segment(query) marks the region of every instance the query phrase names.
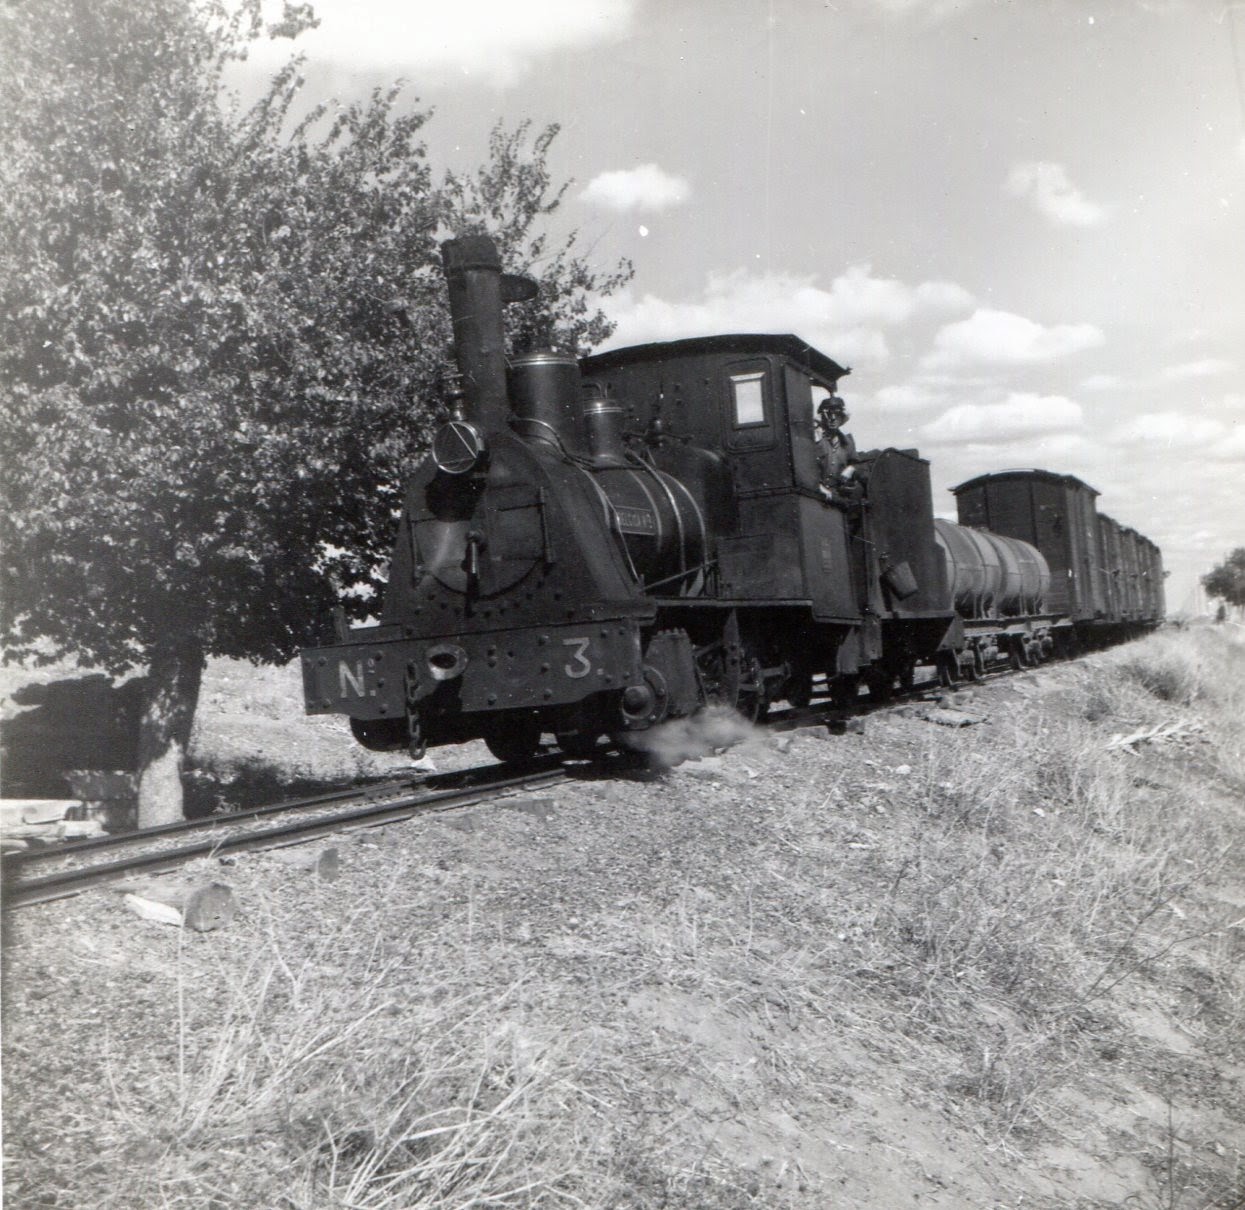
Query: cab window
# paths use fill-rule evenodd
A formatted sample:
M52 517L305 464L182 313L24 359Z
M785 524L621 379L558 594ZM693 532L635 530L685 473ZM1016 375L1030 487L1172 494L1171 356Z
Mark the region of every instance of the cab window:
M731 392L733 407L733 427L741 428L766 424L765 403L765 374L763 369L752 372L734 373L730 374Z
M769 449L774 443L775 410L773 372L768 360L756 357L729 362L721 368L723 442L730 451L743 453Z

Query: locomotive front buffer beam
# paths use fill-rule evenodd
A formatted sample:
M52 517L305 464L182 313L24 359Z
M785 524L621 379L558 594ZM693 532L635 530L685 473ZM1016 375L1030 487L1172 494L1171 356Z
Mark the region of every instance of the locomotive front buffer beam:
M427 742L456 742L489 733L506 716L574 717L575 710L589 708L593 716L611 719L611 730L648 726L670 713L686 713L695 707L682 683L695 681L690 647L673 636L657 636L644 648L640 619L625 618L417 640L401 638L364 643L357 640L301 653L306 713L349 715L354 733L364 745L386 751L407 747L416 755Z

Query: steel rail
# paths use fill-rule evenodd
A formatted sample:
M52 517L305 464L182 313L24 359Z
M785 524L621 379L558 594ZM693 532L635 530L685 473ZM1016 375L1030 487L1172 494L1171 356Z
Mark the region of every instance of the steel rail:
M11 871L17 873L31 865L79 856L105 849L128 846L139 840L150 840L213 828L225 821L232 823L288 811L330 806L334 803L376 796L377 787L370 787L366 790L350 787L230 812L226 815L213 815L174 821L141 829L70 840L51 846L5 853L2 860L6 876ZM384 784L397 788L410 788L415 779L395 780Z
M3 888L4 908L15 908L64 897L135 872L157 873L174 869L196 858L300 843L349 829L378 826L422 815L457 809L483 802L508 790L532 788L567 780L568 772L560 763L556 768L524 771L483 785L410 796L273 827L214 836L173 848L159 848L10 883L6 878ZM223 816L211 831L229 832L232 816ZM129 833L130 843L137 845L151 839L146 833Z
M238 810L224 814L175 821L135 831L108 834L69 841L52 846L3 854L2 866L6 878L19 873L27 867L151 840L242 823L272 815L331 806L335 803L382 798L412 790L416 785L428 790L441 785L451 788L464 788L462 782L494 777L498 767L494 765L432 774L422 779L409 776L377 782L362 788L355 786ZM539 760L546 761L552 758L541 756Z

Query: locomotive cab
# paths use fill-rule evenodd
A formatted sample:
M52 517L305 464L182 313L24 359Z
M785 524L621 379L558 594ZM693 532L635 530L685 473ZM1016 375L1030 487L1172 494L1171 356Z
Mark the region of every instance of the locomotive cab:
M657 465L682 475L690 450L711 451L729 475L731 510L711 510L712 591L719 602L739 611L745 646L762 665L787 670L768 691L803 696L800 684L816 671L849 686L866 673L879 685L950 643L956 614L947 605L942 562L934 539L928 465L912 451L877 451L861 456L856 494L827 494L818 463L815 408L850 371L792 335L743 334L660 343L607 352L584 360L584 373L625 406L633 433L661 433L650 454ZM793 661L778 634L800 633L802 655ZM767 605L764 618L754 607Z

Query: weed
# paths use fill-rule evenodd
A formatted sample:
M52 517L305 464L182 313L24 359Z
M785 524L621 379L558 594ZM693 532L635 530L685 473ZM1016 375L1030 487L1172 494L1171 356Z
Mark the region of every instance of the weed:
M576 1142L556 1127L575 1097L580 1060L577 1041L527 1020L518 983L486 988L468 977L448 983L445 947L458 944L447 934L422 936L419 950L404 944L387 953L383 918L345 920L297 953L286 923L261 915L245 964L234 967L235 954L223 955L214 979L219 999L185 1008L179 1020L178 1062L144 1095L119 1105L128 1133L158 1140L160 1163L127 1170L114 1189L114 1204L147 1204L171 1197L206 1203L225 1153L248 1192L248 1203L290 1207L523 1206L560 1202L559 1186L574 1168Z
M1101 1011L1119 985L1172 967L1182 949L1224 932L1219 919L1194 928L1184 917L1190 887L1213 884L1231 865L1239 822L1218 818L1198 800L1199 788L1178 777L1139 778L1135 756L1108 752L1098 733L1039 710L1006 720L1007 740L971 733L931 741L922 765L923 816L917 830L892 834L890 859L898 868L880 924L898 961L871 967L871 978L899 999L901 1027L914 1041L948 1046L961 1057L946 1086L989 1107L1000 1138L1035 1121L1047 1096L1077 1071L1112 1023ZM1102 664L1078 683L1080 717L1110 721L1175 707L1212 706L1237 693L1216 679L1231 661L1212 661L1204 649L1162 636Z

